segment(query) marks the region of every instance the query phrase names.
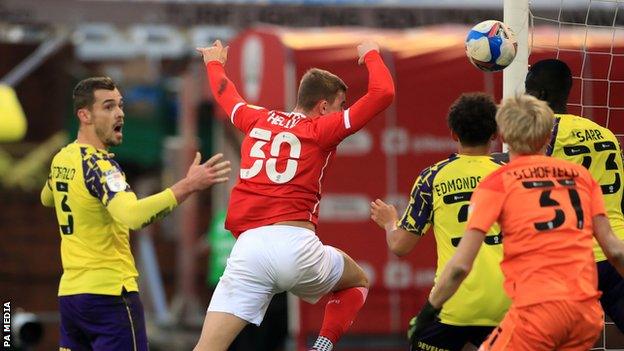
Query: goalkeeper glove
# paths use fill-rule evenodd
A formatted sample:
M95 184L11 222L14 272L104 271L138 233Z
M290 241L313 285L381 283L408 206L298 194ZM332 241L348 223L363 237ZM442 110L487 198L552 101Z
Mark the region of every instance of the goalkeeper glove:
M425 304L419 313L410 320L407 335L411 345L414 343L416 337L421 334L424 329L434 323L438 319L438 315L441 309L435 309L427 299Z

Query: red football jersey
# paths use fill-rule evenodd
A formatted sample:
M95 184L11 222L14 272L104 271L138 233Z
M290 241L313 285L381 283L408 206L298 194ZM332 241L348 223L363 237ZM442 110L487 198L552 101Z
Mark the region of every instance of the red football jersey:
M334 156L337 146L343 139L359 130L371 119L390 105L394 95L393 80L377 51L371 51L365 55L365 62L369 72L368 92L351 107L343 111L313 118L298 113L273 111L246 104L224 73L223 67L217 60L207 64L208 77L213 94L219 104L228 114L233 124L245 134L241 149L241 166L238 182L232 190L225 226L236 236L246 230L282 221L303 220L317 224L324 175Z

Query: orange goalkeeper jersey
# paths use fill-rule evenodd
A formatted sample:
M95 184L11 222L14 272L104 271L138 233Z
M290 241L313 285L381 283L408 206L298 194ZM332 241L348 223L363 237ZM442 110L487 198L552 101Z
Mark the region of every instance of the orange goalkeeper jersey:
M525 306L546 301L561 300L584 300L598 297L596 268L592 249L593 239L592 218L605 212L601 188L584 167L570 162L538 155L520 157L500 168L482 181L473 194L471 201L471 214L466 229L478 229L486 233L497 220L504 234L503 244L504 256L501 266L505 277L505 289L516 307Z

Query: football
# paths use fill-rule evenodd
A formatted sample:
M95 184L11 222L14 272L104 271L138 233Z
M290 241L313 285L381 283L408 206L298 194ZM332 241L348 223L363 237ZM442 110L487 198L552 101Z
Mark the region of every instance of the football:
M514 34L503 22L496 20L486 20L475 25L468 33L465 43L467 57L474 66L484 71L499 71L511 64L516 55L517 47L517 43Z

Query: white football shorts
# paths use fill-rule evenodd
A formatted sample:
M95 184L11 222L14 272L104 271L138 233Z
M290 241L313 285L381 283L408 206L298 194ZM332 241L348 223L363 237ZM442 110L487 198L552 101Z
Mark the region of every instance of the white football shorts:
M316 303L321 297L330 292L340 279L344 270L344 260L342 255L336 248L322 244L313 231L298 227L282 225L271 225L252 229L244 232L239 236L227 261L226 268L213 294L208 311L229 313L256 325L260 325L271 300L276 293L288 291L310 303Z

